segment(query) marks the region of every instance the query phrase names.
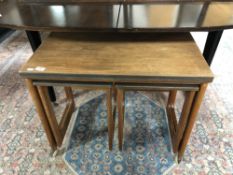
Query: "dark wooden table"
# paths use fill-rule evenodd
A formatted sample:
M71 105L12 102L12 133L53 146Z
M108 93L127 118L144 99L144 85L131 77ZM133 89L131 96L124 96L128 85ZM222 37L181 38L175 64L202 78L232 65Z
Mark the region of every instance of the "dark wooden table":
M225 0L220 1L214 0L182 0L178 1L174 0L2 0L0 3L0 27L26 30L34 50L40 45L41 41L38 31L82 32L93 31L107 32L111 31L118 32L173 32L208 31L209 33L204 51L204 56L207 62L211 65L212 60L223 30L226 29L233 28L233 2Z
M105 32L180 32L203 31L209 32L203 54L209 66L213 59L217 47L222 35L223 30L233 28L233 1L225 0L152 0L0 0L0 27L26 30L29 40L34 51L37 49L41 42L39 31L74 32L90 32L94 31ZM50 88L52 100L56 99Z

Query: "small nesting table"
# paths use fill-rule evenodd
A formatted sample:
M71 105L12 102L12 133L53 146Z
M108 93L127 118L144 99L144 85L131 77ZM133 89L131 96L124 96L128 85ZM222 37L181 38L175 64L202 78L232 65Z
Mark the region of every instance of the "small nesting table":
M213 75L189 33L169 33L164 34L146 33L94 33L90 34L84 33L52 33L42 44L29 61L20 69L20 74L26 79L28 87L35 104L52 149L55 149L61 145L71 114L74 109L74 101L71 87L76 86L84 88L102 89L107 92L108 123L109 143L109 149L112 149L114 125L112 98L117 95L117 101L119 117L118 129L119 149L122 149L124 120L124 92L128 90L133 90L168 91L169 95L167 106L167 111L170 131L172 139L173 150L178 156L178 160L181 160L195 121L197 113L199 108L208 83L213 80ZM57 86L55 85L64 86L68 102L63 117L59 125L57 121L48 98L47 86ZM178 122L174 111L175 105L176 94L178 90L184 91L185 99L181 115Z

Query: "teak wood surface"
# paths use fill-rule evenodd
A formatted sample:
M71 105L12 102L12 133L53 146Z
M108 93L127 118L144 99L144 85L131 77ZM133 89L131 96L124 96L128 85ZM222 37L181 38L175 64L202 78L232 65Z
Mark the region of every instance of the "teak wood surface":
M194 42L190 34L180 34L176 33L162 34L118 34L110 33L104 34L94 33L90 34L82 33L54 33L47 38L27 63L23 67L20 71L21 76L28 78L47 80L85 81L104 82L131 82L150 83L155 82L190 83L200 83L212 81L213 75Z

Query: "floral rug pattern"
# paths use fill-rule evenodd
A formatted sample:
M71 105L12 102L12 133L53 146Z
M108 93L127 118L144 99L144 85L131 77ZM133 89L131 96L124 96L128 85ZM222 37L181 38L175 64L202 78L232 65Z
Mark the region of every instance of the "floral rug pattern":
M64 158L71 169L80 175L91 174L102 174L115 175L122 174L129 175L133 174L138 175L143 175L152 174L161 175L172 169L176 163L175 158L171 150L171 145L166 114L164 108L153 102L145 96L137 92L127 92L125 102L126 106L125 111L125 120L124 141L123 151L118 151L117 136L115 139L113 151L108 150L107 116L106 103L106 95L102 95L94 99L80 107L75 122L72 132L68 148L65 154ZM115 128L115 132L117 133L117 128Z

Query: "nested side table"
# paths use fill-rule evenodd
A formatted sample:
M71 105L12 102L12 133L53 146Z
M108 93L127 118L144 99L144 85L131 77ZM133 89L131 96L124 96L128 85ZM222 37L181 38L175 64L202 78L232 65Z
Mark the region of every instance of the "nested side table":
M193 127L196 119L197 113L202 101L205 91L207 87L207 83L203 83L199 85L191 86L175 84L154 84L148 85L140 83L136 85L130 84L116 84L117 90L117 100L119 115L118 119L119 119L118 129L119 149L122 150L123 140L124 118L124 110L125 112L124 100L125 92L128 91L139 91L137 90L144 91L169 91L169 96L166 109L168 118L169 125L169 129L172 141L173 151L178 157L178 162L180 162L184 153L187 144ZM176 94L178 90L184 91L185 100L183 106L181 116L179 117L179 121L178 123L175 111L175 104Z
M51 146L54 149L61 144L65 130L61 130L60 125L56 122L54 114L51 107L45 87L58 85L66 87L67 97L70 102L66 114L70 116L74 105L71 89L72 86L87 87L94 89L104 89L107 93L109 147L111 150L114 128L114 123L112 105L112 95L117 90L119 114L119 147L122 148L123 128L123 108L124 91L129 90L165 90L170 92L167 110L168 112L170 127L173 143L174 152L178 152L179 160L181 159L193 126L198 109L208 82L212 82L213 76L210 70L189 33L165 33L163 34L147 33L64 33L52 33L42 44L32 57L23 67L20 71L21 75L26 78L29 89L33 98ZM177 124L174 113L174 107L176 93L177 89L186 91L186 98L180 122ZM66 128L70 117L64 121Z
M51 147L52 151L56 151L62 144L64 137L72 115L75 109L75 105L73 93L71 88L74 87L79 89L100 90L105 91L107 95L106 105L108 116L108 124L109 146L109 150L112 150L113 141L114 127L114 123L112 111L112 86L109 84L96 84L76 82L75 83L65 82L67 83L62 82L44 81L39 81L33 78L31 79L26 79L26 83L35 105L39 116L46 133L49 143ZM61 119L58 124L57 118L54 111L53 106L49 97L48 91L48 87L52 86L63 86L66 94L67 104L64 111Z

